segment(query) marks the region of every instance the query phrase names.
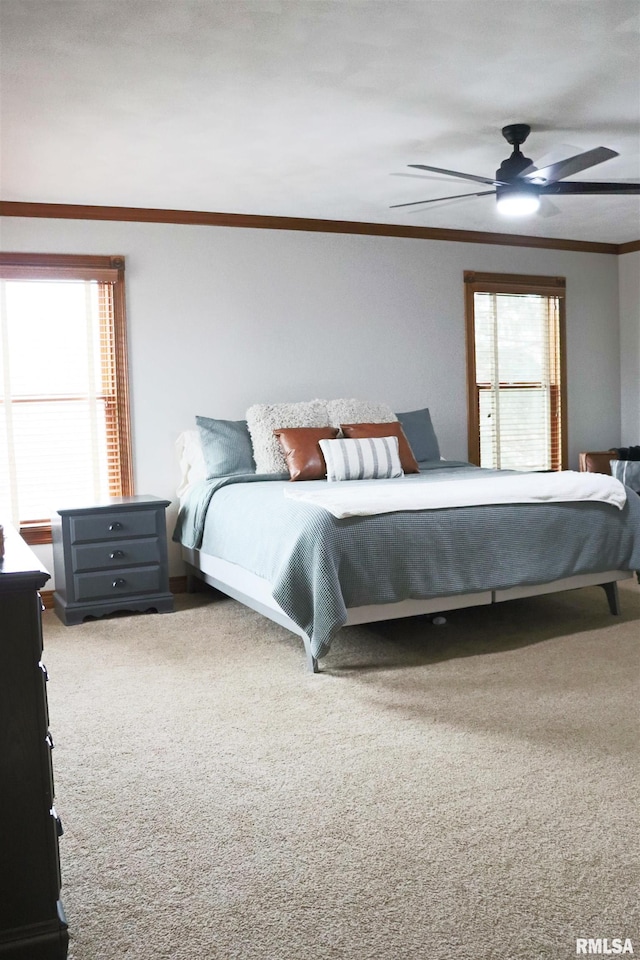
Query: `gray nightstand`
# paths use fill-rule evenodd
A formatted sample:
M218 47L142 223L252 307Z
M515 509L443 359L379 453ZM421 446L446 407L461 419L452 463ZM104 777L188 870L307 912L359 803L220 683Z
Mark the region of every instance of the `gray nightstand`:
M165 509L171 502L148 496L114 498L89 506L58 510L52 519L52 531L55 585L54 604L57 615L67 625L77 624L89 616L98 617L118 611L142 611L169 612L173 610L173 597L169 590Z

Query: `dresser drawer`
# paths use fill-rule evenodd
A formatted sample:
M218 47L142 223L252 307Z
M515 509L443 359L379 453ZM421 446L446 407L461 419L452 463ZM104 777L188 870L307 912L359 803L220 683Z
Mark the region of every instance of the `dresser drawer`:
M102 512L84 516L75 516L70 518L70 535L71 543L117 539L153 535L157 533L157 514L155 510L134 510L119 512Z
M160 541L156 538L135 540L107 541L73 546L71 551L73 571L79 572L109 568L127 567L140 564L159 564L162 559Z
M75 574L73 578L76 602L92 599L108 599L140 594L146 594L159 591L161 587L161 566L151 566L143 568L120 568L111 572L103 572Z

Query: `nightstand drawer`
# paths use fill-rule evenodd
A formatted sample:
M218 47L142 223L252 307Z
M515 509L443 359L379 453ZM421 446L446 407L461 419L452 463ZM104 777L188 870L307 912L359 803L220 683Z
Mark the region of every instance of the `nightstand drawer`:
M104 599L116 598L123 596L152 593L161 589L161 569L159 565L143 568L121 568L112 572L106 572L75 574L73 578L76 601L80 601L99 598Z
M70 517L70 535L71 543L86 541L111 540L125 538L153 535L157 533L157 515L155 510L134 510L119 512L102 512L91 515Z
M156 538L145 539L94 543L73 546L71 550L73 571L77 573L89 570L124 567L141 564L159 564L162 559L160 541Z

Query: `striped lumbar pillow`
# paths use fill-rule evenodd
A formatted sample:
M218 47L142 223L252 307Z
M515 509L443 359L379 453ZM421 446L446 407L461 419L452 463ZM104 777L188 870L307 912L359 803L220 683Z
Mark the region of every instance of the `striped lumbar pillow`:
M398 447L398 438L394 436L353 439L341 438L332 440L322 439L319 442L327 467L327 481L393 478L403 476Z

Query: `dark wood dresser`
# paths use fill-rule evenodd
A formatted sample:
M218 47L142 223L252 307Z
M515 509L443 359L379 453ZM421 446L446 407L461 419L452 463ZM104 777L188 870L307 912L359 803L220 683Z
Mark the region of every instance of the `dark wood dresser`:
M103 503L58 510L52 519L55 588L54 603L56 614L66 625L77 624L88 616L98 617L119 611L142 611L169 612L173 610L173 598L169 586L165 509L171 502L150 496L135 495L130 497L110 498Z
M46 685L48 677L43 658L40 590L49 578L49 574L17 533L5 527L4 557L0 562L0 960L63 960L67 955L68 933L60 898L61 881L58 842L62 828L55 810L52 759L53 740L49 726Z

